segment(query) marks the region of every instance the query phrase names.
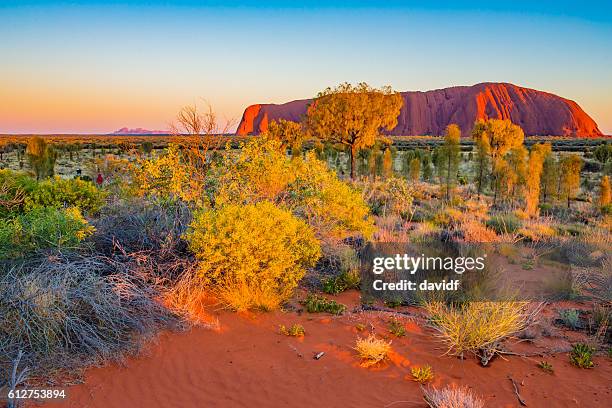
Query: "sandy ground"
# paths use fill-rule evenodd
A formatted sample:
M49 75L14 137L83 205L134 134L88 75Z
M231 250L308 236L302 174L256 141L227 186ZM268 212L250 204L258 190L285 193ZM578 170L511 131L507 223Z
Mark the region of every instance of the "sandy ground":
M597 356L595 369L583 370L570 365L567 352L544 358L554 366L554 374L547 374L535 366L542 357L509 356L493 360L488 367L481 367L473 357L463 360L445 354L445 348L436 340L434 332L409 315L399 315L407 330L406 336L398 338L387 332L387 325L392 313L377 311L349 313L339 317L295 311L260 314L239 314L223 311L211 312L220 323L216 329L196 328L180 333L164 333L137 357L128 359L123 366L114 365L86 370L84 384L68 387L66 401L44 404L52 407L221 407L426 407L418 384L411 380L410 367L431 364L435 374L433 385L459 384L468 386L483 398L487 407L519 407L509 375L519 384L519 392L529 407L608 407L612 398L612 361L604 356ZM370 332L392 340L393 352L388 362L373 368L362 368L353 348L358 336L365 336ZM541 351L553 347L568 347L570 339L559 328L556 335L512 346L514 351L527 352ZM277 334L279 325L303 324L307 336L298 339ZM342 294L338 299L356 309L359 299L358 292ZM313 359L313 355L322 351L326 353L320 360ZM355 325L366 324L366 329L360 332ZM417 310L401 309L408 314Z

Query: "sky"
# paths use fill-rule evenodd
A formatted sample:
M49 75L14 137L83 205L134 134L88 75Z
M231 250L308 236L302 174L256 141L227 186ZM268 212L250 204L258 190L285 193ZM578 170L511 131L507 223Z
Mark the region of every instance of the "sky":
M505 82L551 92L577 102L596 121L603 132L612 135L612 2L526 1L503 2L471 1L402 2L398 1L286 1L230 1L11 1L0 0L0 133L108 133L122 127L166 130L181 106L195 103L212 105L221 123L231 119L236 127L246 106L256 103L278 103L312 97L322 89L346 81L354 83L364 81L374 86L389 85L397 91L425 90L487 82Z

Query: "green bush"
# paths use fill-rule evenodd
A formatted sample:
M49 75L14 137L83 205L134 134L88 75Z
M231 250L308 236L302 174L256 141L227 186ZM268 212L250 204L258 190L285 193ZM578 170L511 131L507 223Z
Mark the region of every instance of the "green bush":
M306 310L310 313L319 313L323 312L338 315L342 314L346 310L346 306L337 302L318 295L312 294L308 294L307 298L301 303L306 307Z
M8 259L22 257L35 250L53 248L59 249L76 247L84 238L92 234L94 229L82 216L79 210L75 208L61 210L50 208L39 208L13 218L0 219L0 259Z
M592 356L594 352L594 348L585 344L579 343L572 346L572 350L570 353L570 362L574 365L580 368L591 368L595 365L592 360Z
M290 298L299 281L304 276L306 267L314 266L320 255L320 245L311 228L303 221L294 217L290 212L279 208L266 200L257 204L245 205L228 205L216 210L203 211L196 214L186 237L190 247L198 259L199 274L204 284L208 285L226 305L236 310L246 310L256 308L268 310L278 308L282 303Z
M93 183L79 179L61 179L55 176L55 178L40 182L27 196L25 202L25 207L26 211L39 207L51 207L55 208L76 207L85 212L93 213L98 212L104 203L105 193L96 187Z
M98 212L104 203L106 193L96 187L93 183L79 179L62 179L57 177L39 182L26 174L7 170L0 170L0 218L5 218L37 208L46 207L61 208L76 207L84 212L93 213Z
M513 233L517 231L522 225L521 219L512 214L506 214L502 215L497 215L492 217L486 222L486 226L495 230L498 234Z

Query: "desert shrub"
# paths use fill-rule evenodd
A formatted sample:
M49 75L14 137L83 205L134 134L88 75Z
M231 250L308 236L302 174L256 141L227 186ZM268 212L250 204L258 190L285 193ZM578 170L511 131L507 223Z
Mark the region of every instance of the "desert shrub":
M350 270L349 271L343 272L338 276L330 277L322 279L322 289L325 293L332 294L338 294L346 290L351 289L358 289L361 281L361 277L358 270Z
M442 230L432 222L423 222L418 224L417 224L416 228L410 232L410 242L419 243L425 243L437 240Z
M361 367L370 367L378 364L386 359L391 350L391 343L381 339L377 339L373 334L366 338L358 338L354 347L362 361L361 362Z
M406 330L404 326L399 320L395 319L391 319L389 322L388 327L389 332L397 337L402 337L406 335Z
M160 251L164 254L177 255L188 258L185 243L182 239L182 235L187 229L192 219L192 212L186 203L176 202L171 204L163 205L145 200L135 198L127 201L118 201L112 206L105 207L97 218L93 219L92 223L96 229L96 233L91 239L94 243L97 250L108 255L119 250L129 253L144 251Z
M312 313L319 313L323 312L338 315L342 314L346 310L346 306L333 300L328 299L322 296L314 294L308 294L306 298L302 303L306 307L307 312Z
M484 301L482 302L471 302L458 305L445 305L440 302L429 302L424 305L435 322L434 328L439 332L439 336L453 354L461 355L465 352L472 352L480 358L483 365L487 364L490 358L498 352L501 341L524 329L530 324L538 309L530 309L528 302L510 301Z
M97 188L93 183L79 179L63 179L57 177L40 182L27 196L25 202L25 211L35 208L44 207L62 208L67 207L75 207L85 212L92 213L98 212L104 204L104 200L106 195L103 191Z
M594 365L592 358L595 349L588 345L582 343L578 343L573 345L570 354L570 362L574 365L580 368L592 368Z
M311 153L304 158L292 158L287 157L279 142L261 137L255 139L243 146L237 157L228 154L221 163L213 168L211 186L214 205L254 203L264 200L273 202L287 209L313 226L319 237L339 239L360 235L368 237L373 233L373 222L360 192L338 178L334 172L323 162L319 160Z
M568 237L560 241L557 249L565 262L582 267L596 267L601 265L612 244L612 234L606 231L597 229L587 229L579 237Z
M580 318L580 314L578 310L574 309L564 309L559 312L559 317L561 324L573 330L580 328L582 326Z
M538 368L549 374L552 374L554 371L553 366L549 363L545 361L540 361L537 365Z
M304 268L314 266L320 255L320 246L311 228L304 222L296 218L288 211L278 208L270 202L261 202L256 204L246 205L227 205L218 209L197 212L185 236L198 261L198 270L203 284L209 286L226 305L236 310L244 310L256 308L275 309L291 297L295 288L305 273Z
M484 403L480 398L476 396L466 387L451 386L440 389L432 388L423 389L424 395L424 399L430 408L484 408Z
M404 178L397 178L389 178L383 181L370 181L365 183L364 195L373 214L381 216L390 215L397 215L406 220L412 218L413 210L413 189Z
M424 384L434 379L434 375L431 366L427 365L420 367L412 367L411 372L414 381L415 381L421 384Z
M207 169L206 152L202 152L196 147L181 150L180 146L171 143L164 154L148 159L139 159L138 165L133 166L133 178L140 194L163 203L178 200L197 206L209 205L211 199L206 195Z
M486 223L487 227L491 228L499 234L511 234L515 232L520 228L522 224L519 218L512 214L501 214L491 217Z
M284 325L280 325L279 329L279 333L287 336L294 337L303 337L305 334L305 330L303 326L299 324L294 324L288 328Z
M135 350L146 335L153 334L157 328L173 322L173 318L154 300L157 294L151 283L121 265L104 258L94 257L60 257L52 258L44 257L32 266L10 269L0 276L0 366L6 367L21 349L24 353L23 364L38 373L58 368L67 368L117 359L122 352Z
M470 220L462 223L460 228L463 233L463 241L467 243L484 243L497 242L499 238L494 230L486 227L486 226L475 220Z
M0 170L0 218L4 218L10 216L23 212L26 196L37 187L37 182L32 178L24 173L16 172L9 170Z
M590 268L583 271L582 275L586 284L584 286L585 291L595 299L603 303L612 304L612 256L609 255L603 259L600 267Z
M452 207L446 207L435 213L432 220L435 225L445 228L453 227L459 225L463 221L464 217L464 213L457 209Z
M79 210L75 208L60 210L52 208L39 208L10 219L0 219L0 259L18 258L26 255L33 251L52 248L61 249L74 248L84 239L93 233L94 229L82 216Z
M517 230L518 235L528 242L533 242L535 243L547 240L555 236L556 236L556 231L550 225L543 223L530 223L522 227Z
M567 270L560 275L550 278L545 281L545 287L548 294L553 300L576 300L582 297L582 294L584 283L580 276L571 270Z

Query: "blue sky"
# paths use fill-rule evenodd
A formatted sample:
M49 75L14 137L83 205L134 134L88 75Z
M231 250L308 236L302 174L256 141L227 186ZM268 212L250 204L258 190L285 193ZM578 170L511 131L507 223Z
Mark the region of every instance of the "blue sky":
M0 133L35 132L108 132L120 127L165 128L181 105L204 99L211 103L220 116L239 120L245 106L257 102L281 102L310 97L325 87L345 81L366 81L375 86L390 85L397 90L423 90L488 81L502 81L552 92L577 101L607 133L612 133L612 6L603 2L518 2L490 4L486 2L437 2L433 3L388 1L383 8L370 1L338 2L267 2L264 8L254 1L172 2L117 1L107 2L57 2L27 1L0 2L0 118Z

